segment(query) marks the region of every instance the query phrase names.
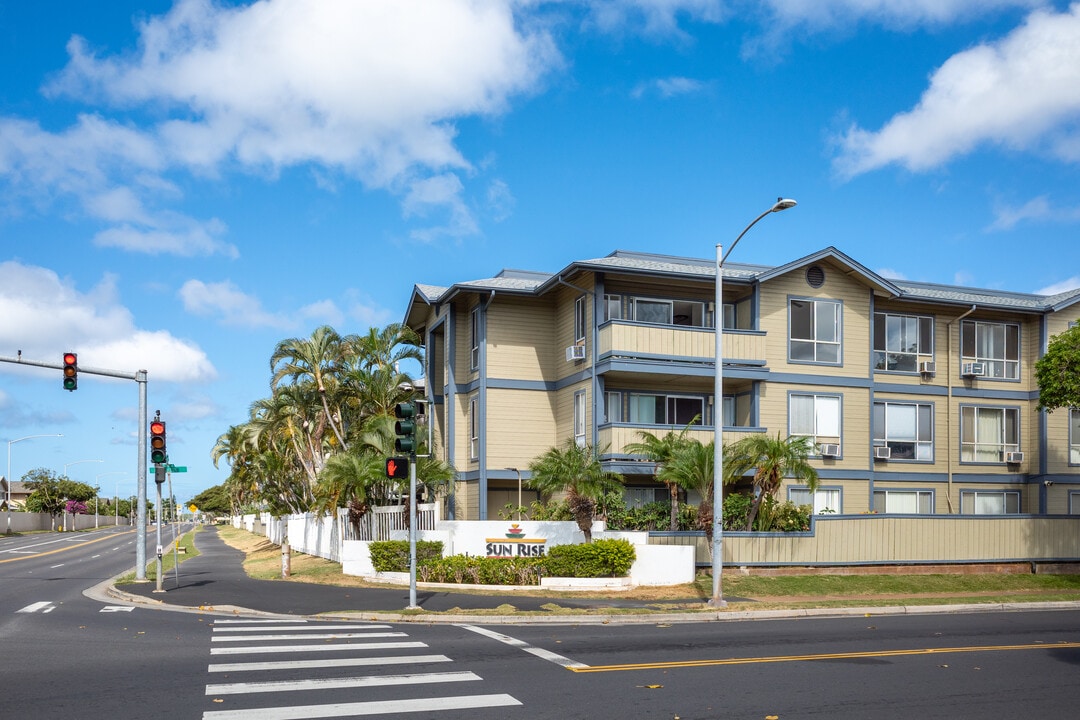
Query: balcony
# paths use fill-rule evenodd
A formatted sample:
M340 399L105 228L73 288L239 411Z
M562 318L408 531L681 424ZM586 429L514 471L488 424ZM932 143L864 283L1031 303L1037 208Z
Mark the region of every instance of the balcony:
M687 362L712 362L714 358L715 339L713 328L656 325L623 321L610 321L599 329L599 345L600 357L611 356L631 358L664 359ZM762 331L731 329L725 328L723 335L723 356L726 363L764 364L766 352L766 333Z

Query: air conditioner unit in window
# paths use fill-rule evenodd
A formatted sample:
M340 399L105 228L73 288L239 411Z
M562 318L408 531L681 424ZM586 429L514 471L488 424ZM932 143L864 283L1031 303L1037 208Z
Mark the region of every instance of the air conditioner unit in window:
M819 447L820 453L822 457L839 457L840 451L838 444L820 444Z
M962 364L961 375L964 377L983 377L986 373L986 367L984 362L969 362Z
M1005 462L1009 464L1019 464L1023 462L1024 458L1024 453L1019 451L1012 452L1005 452Z
M574 345L566 348L565 355L568 362L580 360L585 360L585 345Z
M936 363L932 361L924 361L919 363L919 371L921 374L934 375L936 372Z
M874 447L874 459L889 459L891 456L891 448L884 446L880 446L878 447Z

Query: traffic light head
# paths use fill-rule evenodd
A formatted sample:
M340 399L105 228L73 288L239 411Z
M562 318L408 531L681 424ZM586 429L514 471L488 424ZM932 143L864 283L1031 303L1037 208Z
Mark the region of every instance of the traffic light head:
M414 403L406 402L395 405L395 415L398 419L395 424L395 432L397 436L395 442L395 449L399 452L415 453L417 449L415 433L416 433L416 407Z
M77 360L77 354L72 352L68 352L63 355L63 388L71 392L77 389L77 377L78 373Z
M396 479L408 478L410 470L409 463L409 459L404 457L391 457L386 459L386 474L387 478Z
M153 464L163 464L167 462L166 434L166 425L164 421L158 420L153 420L150 425L150 459Z

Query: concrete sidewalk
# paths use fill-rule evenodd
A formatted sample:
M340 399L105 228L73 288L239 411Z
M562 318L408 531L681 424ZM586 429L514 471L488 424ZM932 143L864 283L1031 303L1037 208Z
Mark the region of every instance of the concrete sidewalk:
M417 588L418 611L405 611L409 603L409 587L375 588L353 588L319 584L251 579L242 568L244 554L223 542L213 526L195 536L200 554L181 563L178 570L164 574L162 593L158 593L154 582L118 585L111 579L86 593L95 599L190 612L279 615L331 618L362 618L401 622L496 624L600 624L675 623L813 617L1064 609L1080 608L1080 602L999 603L954 605L829 608L781 610L753 610L753 602L731 598L727 608L671 612L663 610L664 603L612 597L596 598L541 597L513 594L485 594ZM697 597L671 603L701 602ZM553 611L544 606L558 605Z

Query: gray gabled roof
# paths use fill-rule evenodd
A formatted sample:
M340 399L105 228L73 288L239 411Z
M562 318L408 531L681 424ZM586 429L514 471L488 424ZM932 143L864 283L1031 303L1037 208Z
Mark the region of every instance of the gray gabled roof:
M780 266L727 263L723 266L724 278L743 282L760 283L825 259L835 260L876 290L900 299L961 305L974 305L1014 311L1035 313L1059 311L1080 301L1080 288L1048 296L1042 295L889 279L872 271L834 247L830 246ZM448 287L416 284L410 306L417 297L429 304L444 302L460 292L502 292L516 294L540 295L560 284L563 279L579 272L613 272L710 281L715 277L715 260L618 250L604 257L573 261L557 274L518 270L503 270L494 277L460 282Z

